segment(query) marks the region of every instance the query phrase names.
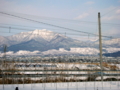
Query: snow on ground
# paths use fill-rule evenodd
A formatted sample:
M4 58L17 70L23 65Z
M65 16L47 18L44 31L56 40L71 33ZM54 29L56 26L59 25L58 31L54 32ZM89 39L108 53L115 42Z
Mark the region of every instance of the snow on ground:
M110 78L113 78L120 79L120 76L103 76L103 80ZM101 80L101 77L100 76L95 79L97 80Z
M99 51L98 49L94 48L70 48L70 50L66 50L63 48L59 48L59 50L53 49L52 49L45 51L42 52L37 50L33 51L20 50L16 52L12 51L10 51L6 52L6 55L11 56L15 56L28 55L28 56L31 55L57 55L70 54L70 55L73 54L74 55L75 54L90 55L98 55ZM104 52L102 53L113 53L119 51L120 51L120 48L113 48L109 47L111 48L104 48ZM3 57L4 53L0 52L0 57Z
M120 70L120 64L116 64L116 65Z
M25 67L25 69L43 69L41 68L44 67L48 68L46 69L52 69L50 68L54 69L52 68L59 69L100 69L100 67L96 65L91 64L87 64L73 63L31 63L33 64L26 63L28 64L20 63L16 64L18 63L15 64L18 65L23 65L22 67L17 67L17 69L24 69L24 66L25 65L30 65L27 67ZM41 67L39 67L38 68L37 65L41 65L43 66ZM31 67L34 65L36 65L36 66L36 67ZM54 67L51 66L56 66ZM50 66L47 66L48 65Z
M0 85L0 90L16 90L15 89L17 86L19 89L20 90L120 90L120 82L116 81L111 81L109 82L70 82L66 83L68 82L64 83L49 83L35 84L34 83L30 84L10 84L4 85L4 89L3 89L3 85Z

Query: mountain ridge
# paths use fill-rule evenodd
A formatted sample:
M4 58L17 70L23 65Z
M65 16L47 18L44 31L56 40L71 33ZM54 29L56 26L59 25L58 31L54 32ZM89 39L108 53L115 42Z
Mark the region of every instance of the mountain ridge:
M13 50L13 51L26 50L31 50L29 51L33 50L31 51L38 50L43 51L51 49L57 49L62 48L69 49L71 47L87 47L86 43L82 42L84 41L79 41L65 36L58 33L55 33L51 31L45 30L47 29L40 30L36 29L36 30L28 32L22 32L18 34L6 37L8 39L8 43L11 43L9 44L8 45L8 51ZM6 42L3 42L3 44L6 44Z
M97 41L90 43L92 42L87 42L81 41L71 38L65 36L58 33L57 33L50 31L49 31L45 29L40 30L36 29L37 30L27 32L23 32L10 36L5 37L1 36L0 37L0 51L4 50L3 49L3 45L6 44L8 47L7 51L12 51L16 52L22 50L31 51L35 51L37 50L43 52L41 51L46 51L54 49L59 50L59 48L64 48L66 50L70 50L72 48L78 48L80 50L81 50L80 48L94 48L100 50L98 49L99 45L99 42ZM104 53L108 53L108 51L112 48L120 48L120 41L119 43L120 38L116 39L107 40L103 41L103 45ZM113 50L115 51L118 49ZM108 48L109 50L106 49ZM86 50L88 49L84 49ZM118 50L119 52L119 49Z

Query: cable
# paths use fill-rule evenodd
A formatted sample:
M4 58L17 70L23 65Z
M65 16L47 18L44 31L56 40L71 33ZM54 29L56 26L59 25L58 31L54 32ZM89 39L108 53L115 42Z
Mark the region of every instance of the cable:
M7 16L12 16L18 18L23 19L34 22L44 24L46 25L55 27L64 29L72 31L79 32L92 35L98 36L98 35L91 33L77 30L64 27L55 25L42 22L30 19L18 16L7 13L3 12L0 12L2 14L9 15ZM108 37L106 36L101 36L104 37Z
M74 20L67 19L59 18L48 17L42 16L37 16L25 14L18 13L12 12L7 12L5 13L10 13L14 14L12 13L17 14L20 16L20 14L23 15L28 16L26 17L31 16L37 18L41 18L45 20L45 19L48 20L53 20L51 21L56 20L68 21L71 22L69 21L75 22L73 21L78 22L91 23L98 23L96 22L86 21Z
M73 22L77 22L78 24L78 22L85 23L90 23L95 24L93 23L97 24L99 22L86 21L74 20L67 19L59 18L47 17L41 16L37 16L25 14L17 13L13 12L8 12L10 13L14 14L12 13L17 14L20 16L20 14L22 15L31 16L37 18L41 18L45 20L45 19L48 20L53 20L51 21L58 20L66 21L70 22L70 20L73 24ZM116 23L101 23L104 24L109 24L112 25L110 24L116 25L120 25L120 24ZM116 8L115 7L115 9L116 9ZM7 12L6 11L6 13L7 13Z
M67 35L72 35L72 36L76 36L77 35L77 36L88 36L88 35L83 35L83 34L72 34L72 33L67 33ZM120 37L106 36L106 37L109 37L110 39L117 39L120 38ZM15 32L2 32L1 30L0 33L14 33L14 34L17 34ZM64 35L65 33L58 33L58 32L53 32L57 34L61 34ZM34 35L38 35L38 34L34 34ZM49 32L49 33L52 33L52 32ZM50 36L50 35L47 35ZM24 33L25 34L25 33ZM33 34L32 34L33 35ZM106 40L106 39L105 40Z
M0 26L0 28L9 28L10 30L13 29L21 30L28 31L33 31L33 29L22 28L18 28L10 26L6 27L8 26ZM51 29L54 30L59 30L57 29ZM48 32L51 33L53 32ZM87 36L89 35L84 35ZM10 31L9 30L9 32L10 32ZM79 35L80 35L80 34L79 33Z
M10 27L0 26L0 28L8 28L20 30L30 31L34 31L32 29L28 29L18 28Z
M10 24L6 24L0 23L0 24L5 25L11 25L7 27L10 27L15 26L13 27L17 26L24 27L37 28L42 28L44 27L40 27L28 26L18 25ZM50 29L55 30L53 28L48 28L46 29Z
M96 35L94 34L90 33L77 30L71 29L64 27L59 26L46 23L34 20L22 17L10 14L4 12L0 12L2 14L3 14L11 16L18 18L23 19L34 22L43 24L55 27L65 29L78 32L89 34Z
M10 27L12 26L8 27L4 26L0 26L0 28L5 28L14 29L27 31L34 31L31 29L22 28ZM68 34L73 35L77 35L88 36L88 35L79 34L67 33ZM53 32L46 32L49 33L53 33ZM59 32L55 32L54 33L58 33ZM53 29L56 30L58 29ZM66 33L61 33L64 34ZM41 32L42 32L42 31L41 30ZM9 31L9 33L10 33L10 32Z
M67 33L67 35L78 36L87 36L89 35L77 34ZM54 33L59 34L65 35L65 33L59 33L61 32L57 33L59 32L55 32ZM11 33L11 32L4 32L0 31L2 33ZM31 34L34 35L39 35L39 33L37 34ZM54 32L47 32L48 33L52 33ZM110 38L110 36L105 36L108 37ZM13 32L12 33L16 33L17 32ZM26 34L24 33L24 35L28 35ZM22 30L24 30L23 28ZM29 31L28 29L27 31ZM31 29L30 31L32 31ZM50 36L49 34L48 36ZM13 29L13 28L12 27L12 29ZM46 34L46 36L47 36L47 35ZM52 35L51 34L51 36L52 36ZM111 36L111 38L112 38L112 37Z
M118 8L118 7L115 8L102 15L100 16L102 17L109 13Z

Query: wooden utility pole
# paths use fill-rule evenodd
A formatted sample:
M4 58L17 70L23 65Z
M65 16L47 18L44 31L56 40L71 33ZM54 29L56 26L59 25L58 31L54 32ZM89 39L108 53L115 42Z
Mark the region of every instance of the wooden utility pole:
M6 70L7 67L6 62L6 57L7 45L4 45L3 47L4 51L3 49L4 53L2 64L2 68L4 69L1 70ZM5 78L7 81L7 77L6 79L3 71L2 72L3 78L2 76L3 83L2 81L3 85L3 90L4 90Z
M99 44L100 56L100 61L101 73L101 81L103 81L103 73L102 70L103 72L103 68L102 61L103 63L102 56L102 44L101 31L101 24L100 15L100 11L98 14L98 23L99 35Z

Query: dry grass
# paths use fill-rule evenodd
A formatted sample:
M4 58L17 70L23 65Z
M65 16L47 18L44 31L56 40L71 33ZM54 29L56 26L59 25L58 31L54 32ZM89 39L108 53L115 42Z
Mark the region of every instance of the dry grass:
M111 70L118 70L119 68L115 65L113 65L106 63L101 64L105 67L110 69Z
M99 81L101 80L96 80L96 77L98 76L88 76L88 78L84 80L82 79L77 79L77 80L73 78L69 79L70 80L63 78L59 77L55 78L54 79L50 78L43 79L33 80L29 78L21 79L13 78L15 79L3 79L5 80L1 79L0 80L0 84L21 84L25 83L23 84L36 83L49 83L53 82L51 83L60 82L77 82L90 81ZM107 78L103 80L106 81L112 81L110 80L115 81L120 81L120 79L112 78Z

